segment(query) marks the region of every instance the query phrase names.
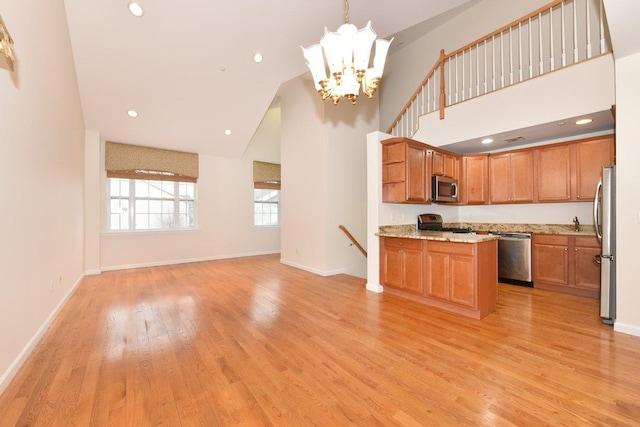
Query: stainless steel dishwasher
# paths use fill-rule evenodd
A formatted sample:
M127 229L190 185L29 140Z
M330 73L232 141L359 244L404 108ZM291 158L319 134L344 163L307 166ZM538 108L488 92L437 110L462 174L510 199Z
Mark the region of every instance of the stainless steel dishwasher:
M492 232L490 234L499 235L498 248L498 277L501 282L533 287L532 274L532 237L531 233L512 233Z

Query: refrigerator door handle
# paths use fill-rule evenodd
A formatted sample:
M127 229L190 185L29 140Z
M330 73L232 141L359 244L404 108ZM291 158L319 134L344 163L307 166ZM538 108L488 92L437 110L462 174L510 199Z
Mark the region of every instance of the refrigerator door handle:
M593 211L594 221L596 236L599 242L602 242L602 237L601 226L602 226L599 222L600 203L599 195L602 189L603 182L601 177L596 187L594 200Z

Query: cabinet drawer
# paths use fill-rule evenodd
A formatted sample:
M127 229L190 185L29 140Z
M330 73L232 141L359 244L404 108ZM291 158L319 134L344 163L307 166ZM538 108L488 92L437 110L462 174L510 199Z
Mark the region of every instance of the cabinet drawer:
M568 246L569 244L569 236L563 235L556 235L538 234L533 235L533 244L544 244L551 245Z
M596 237L588 236L590 237L584 236L575 236L575 246L578 247L599 248L601 246L599 242Z
M388 248L411 249L422 250L422 244L423 240L419 239L411 239L388 237L384 237L384 246Z
M429 252L443 252L448 254L463 255L467 255L472 256L474 253L475 244L465 243L448 242L436 241L428 241L427 246Z

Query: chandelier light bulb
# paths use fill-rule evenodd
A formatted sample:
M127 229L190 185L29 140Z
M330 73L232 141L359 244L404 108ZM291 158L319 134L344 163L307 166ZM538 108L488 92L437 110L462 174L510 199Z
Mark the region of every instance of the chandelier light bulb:
M355 25L349 23L348 12L348 1L345 1L345 24L341 25L336 32L331 32L325 26L325 31L320 43L307 48L301 47L308 67L312 75L315 87L323 100L330 98L335 106L343 96L353 104L356 104L360 90L367 98L372 98L380 83L389 47L393 40L376 39L377 34L373 31L370 20L366 26L359 30ZM371 52L375 40L375 56L370 63Z

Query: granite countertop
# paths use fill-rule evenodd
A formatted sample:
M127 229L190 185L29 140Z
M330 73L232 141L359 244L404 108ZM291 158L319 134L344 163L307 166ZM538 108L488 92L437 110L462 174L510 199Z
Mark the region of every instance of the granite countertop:
M478 243L491 240L497 240L499 236L477 234L431 231L425 231L417 230L415 225L406 224L408 225L402 225L380 226L379 231L376 235L382 237L390 237L416 239L455 242L466 243Z
M471 228L477 232L495 231L504 232L528 232L536 234L560 234L586 236L595 236L595 229L593 225L580 225L580 230L576 232L573 224L534 224L482 223L452 223L443 225L446 227L458 227Z
M470 228L479 233L490 231L509 232L528 232L536 234L560 234L580 236L595 236L595 230L593 225L581 225L579 231L575 231L573 224L508 224L502 223L498 224L494 223L443 223L444 227ZM375 234L381 237L392 237L418 239L473 243L496 239L499 236L489 236L485 234L464 234L447 232L429 231L419 231L415 224L402 224L400 225L385 225L379 226L379 232Z

